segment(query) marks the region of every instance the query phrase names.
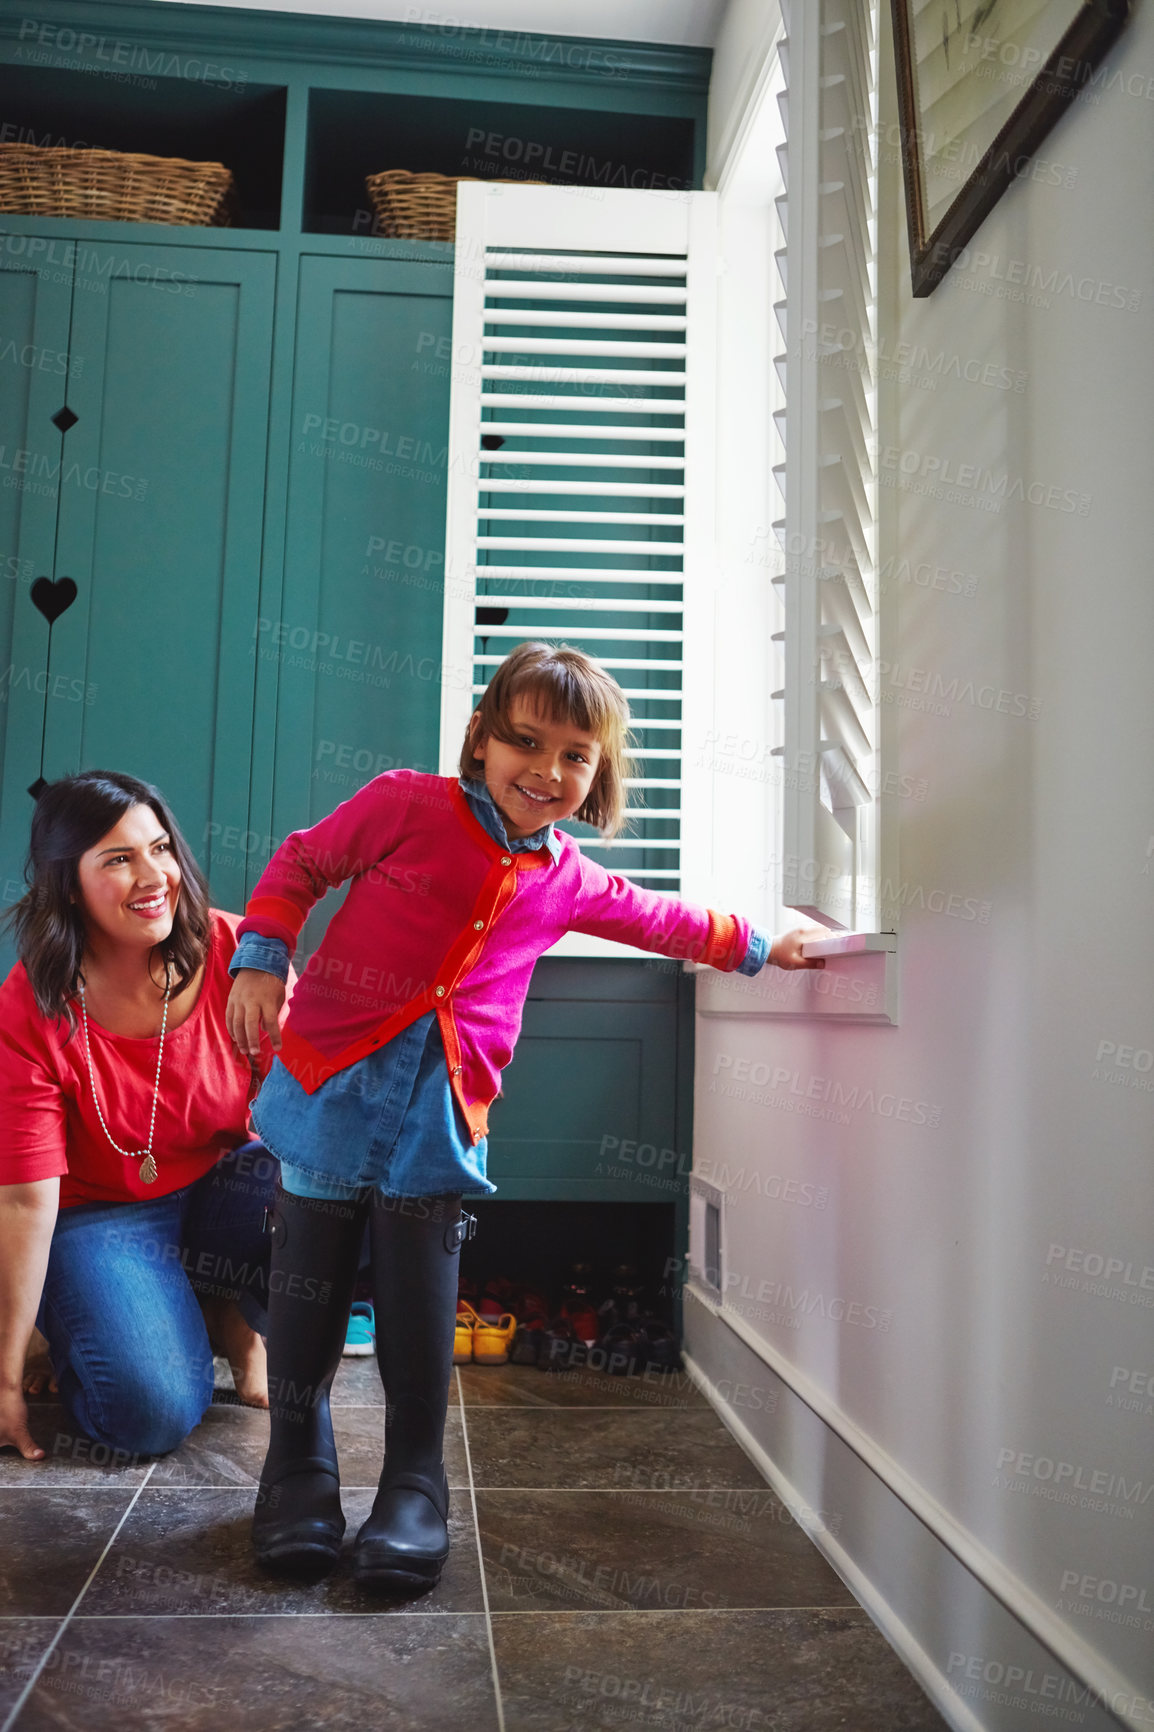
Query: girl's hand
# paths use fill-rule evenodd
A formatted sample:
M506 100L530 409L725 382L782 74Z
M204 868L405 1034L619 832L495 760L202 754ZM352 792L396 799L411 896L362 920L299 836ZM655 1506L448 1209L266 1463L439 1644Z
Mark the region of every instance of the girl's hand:
M0 1447L8 1445L14 1446L26 1461L38 1461L44 1459L45 1451L35 1444L28 1429L28 1413L24 1396L21 1388L7 1388L0 1391Z
M279 1017L286 995L286 985L276 976L262 970L241 968L238 972L226 1008L226 1027L240 1054L246 1057L259 1055L262 1030L267 1035L274 1050L279 1051L282 1045Z
M815 925L796 928L775 938L770 950L768 962L785 970L810 969L820 969L825 967L825 958L804 958L800 947L804 944L832 936L827 928Z

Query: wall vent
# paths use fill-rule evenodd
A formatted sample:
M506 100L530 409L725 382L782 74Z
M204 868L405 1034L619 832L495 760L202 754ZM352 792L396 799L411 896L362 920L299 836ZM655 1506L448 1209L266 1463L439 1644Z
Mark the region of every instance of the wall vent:
M715 1185L697 1176L690 1176L690 1231L689 1270L691 1282L720 1301L725 1289L723 1210L725 1194Z

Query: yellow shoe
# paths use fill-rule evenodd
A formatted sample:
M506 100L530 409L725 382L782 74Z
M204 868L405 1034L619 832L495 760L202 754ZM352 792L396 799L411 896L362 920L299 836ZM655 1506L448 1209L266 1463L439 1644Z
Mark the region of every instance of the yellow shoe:
M481 1321L476 1311L466 1300L458 1299L457 1308L453 1360L454 1364L468 1363L474 1358L474 1339L476 1327Z
M516 1317L506 1312L494 1321L477 1315L473 1333L473 1359L480 1364L503 1364L507 1362L511 1345L517 1328Z

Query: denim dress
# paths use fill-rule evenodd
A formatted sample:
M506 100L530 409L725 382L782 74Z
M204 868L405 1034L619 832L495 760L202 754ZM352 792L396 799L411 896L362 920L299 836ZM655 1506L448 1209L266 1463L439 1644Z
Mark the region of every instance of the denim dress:
M290 1193L311 1198L350 1199L376 1190L389 1197L487 1196L497 1189L486 1177L487 1138L476 1144L452 1093L436 1012L430 1010L381 1048L333 1076L310 1095L277 1058L252 1108L252 1119L266 1147L281 1159L281 1185ZM555 863L561 846L551 823L522 840L509 842L501 814L482 781L460 782L477 821L508 853L548 848ZM229 971L250 967L287 977L288 949L282 941L250 932L241 937Z

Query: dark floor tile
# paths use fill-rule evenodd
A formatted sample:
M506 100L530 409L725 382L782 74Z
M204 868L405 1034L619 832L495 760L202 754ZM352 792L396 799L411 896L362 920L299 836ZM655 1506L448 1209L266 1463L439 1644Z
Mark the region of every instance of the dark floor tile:
M257 1485L269 1443L269 1418L267 1412L225 1405L213 1405L193 1432L178 1449L158 1461L150 1483L153 1487ZM343 1485L375 1488L381 1473L385 1432L383 1408L340 1407L333 1410L333 1422ZM451 1487L467 1485L468 1479L459 1412L451 1407L446 1427L445 1459Z
M0 1451L0 1487L25 1488L32 1483L39 1487L102 1485L111 1481L131 1487L139 1483L146 1477L150 1457L142 1460L78 1433L61 1405L54 1397L49 1401L28 1403L29 1429L35 1442L48 1453L40 1462L27 1463L10 1447Z
M116 1485L101 1488L0 1490L0 1531L3 1535L3 1567L0 1571L0 1615L26 1617L63 1615L68 1611L132 1499L132 1489Z
M288 1617L74 1620L18 1721L16 1732L125 1732L222 1732L299 1732L303 1728L380 1728L387 1732L495 1732L497 1723L485 1623L482 1616L410 1617Z
M677 1489L720 1487L764 1487L763 1479L711 1410L685 1410L676 1413L482 1408L468 1410L467 1427L475 1484L495 1487Z
M269 1417L267 1411L231 1405L215 1404L209 1407L200 1423L176 1450L158 1459L149 1482L151 1486L256 1486L268 1445Z
M386 1436L385 1411L382 1407L341 1407L333 1410L333 1425L341 1467L342 1484L351 1488L376 1489L382 1469ZM463 1490L468 1487L468 1469L459 1410L451 1406L447 1416L444 1439L444 1459L450 1488Z
M381 1406L385 1401L375 1355L356 1358L342 1358L335 1377L331 1397L332 1406ZM449 1399L455 1401L456 1393L454 1388Z
M687 1494L541 1491L477 1492L477 1504L490 1608L497 1611L747 1608L854 1605L852 1594L770 1491L765 1488Z
M483 1600L471 1505L467 1495L453 1498L450 1513L451 1552L439 1585L430 1593L407 1599L369 1594L356 1586L350 1572L354 1536L372 1507L372 1492L345 1492L341 1497L347 1525L343 1558L334 1573L318 1582L304 1583L265 1572L254 1562L249 1541L253 1504L251 1491L232 1488L154 1490L145 1489L83 1601L82 1613L139 1616L330 1612L483 1612Z
M709 1406L704 1396L684 1372L624 1377L611 1376L588 1368L545 1373L532 1366L507 1365L493 1367L472 1365L458 1366L465 1406L511 1406L564 1408L605 1406L638 1409L700 1408Z
M0 1723L10 1713L60 1626L61 1620L53 1616L40 1619L0 1618Z
M703 1726L762 1727L777 1732L947 1732L947 1726L864 1613L855 1609L775 1612L656 1612L649 1616L577 1613L530 1617L494 1616L493 1629L507 1732L616 1732L629 1723L671 1732Z

